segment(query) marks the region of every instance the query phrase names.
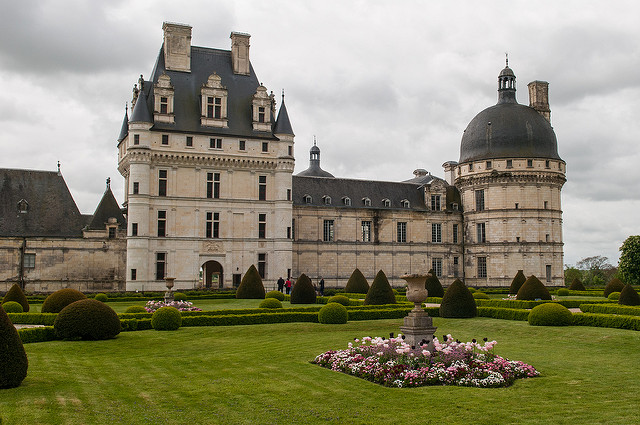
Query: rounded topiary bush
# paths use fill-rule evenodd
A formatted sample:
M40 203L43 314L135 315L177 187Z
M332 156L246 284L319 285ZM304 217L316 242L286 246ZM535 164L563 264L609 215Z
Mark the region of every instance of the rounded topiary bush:
M396 300L394 292L390 285L384 272L380 270L375 277L364 301L364 305L374 305L395 304Z
M285 296L282 292L273 290L275 291L270 291L266 293L265 298L271 298L276 299L280 301L284 301L285 297Z
M2 308L8 313L22 313L23 309L22 305L17 302L13 301L9 301L2 304Z
M564 306L558 303L544 303L533 308L528 315L528 324L535 326L567 326L572 324L572 313Z
M316 292L314 287L311 281L304 273L299 276L294 285L291 291L290 302L292 304L316 304Z
M585 291L586 289L582 282L577 278L574 278L571 283L570 287L569 288L570 290L581 291Z
M606 297L611 301L619 301L620 296L621 292L617 292L612 292Z
M440 305L439 312L440 317L451 318L471 318L477 316L477 308L474 297L465 285L457 278L448 288L443 297Z
M604 297L608 298L611 293L614 292L621 292L624 288L624 284L618 278L614 278L605 286L604 293Z
M518 300L550 300L552 299L551 295L548 290L540 280L534 275L531 275L526 281L519 289L516 298Z
M268 297L261 301L259 305L259 308L263 308L274 309L283 308L281 301L275 298Z
M431 269L427 278L425 282L425 287L428 292L428 297L444 297L444 290L438 278L432 269Z
M344 306L349 306L350 304L350 299L347 297L343 295L336 295L331 297L327 300L327 304L332 303L338 303Z
M144 306L136 305L128 307L125 311L125 313L147 313L147 311Z
M181 292L175 292L173 295L175 301L186 301L187 299L187 295Z
M332 302L327 304L321 308L318 314L318 322L325 324L342 324L347 323L348 319L348 312L345 306L339 303Z
M623 289L620 294L618 301L619 304L624 305L635 306L640 305L640 296L631 285L632 284L627 284Z
M236 291L236 299L265 299L265 290L260 276L258 271L254 265L251 265L242 279L241 282Z
M565 288L561 288L557 290L556 293L559 296L567 296L570 294L569 289Z
M4 309L0 308L0 389L18 387L27 375L28 363L28 359L21 340L16 329L8 317Z
M92 299L84 299L71 303L60 311L57 316L54 323L54 330L59 337L65 339L103 340L112 338L119 334L121 330L120 320L114 310L110 307L102 302Z
M103 293L99 293L94 296L95 301L96 300L102 302L107 302L108 298L109 297L105 294Z
M471 287L467 287L469 291L473 294L474 293L478 291L475 288Z
M518 270L518 271L511 283L509 290L509 294L512 295L516 295L521 287L526 281L527 280L523 272L523 270Z
M474 292L473 291L472 295L474 299L489 299L490 297L486 294L482 292L478 291Z
M349 293L357 293L366 294L369 289L369 285L366 279L359 269L357 267L352 273L345 287L344 292Z
M86 299L86 296L80 291L70 288L66 288L57 291L49 295L42 304L41 311L43 313L58 313L67 306L76 301Z
M166 330L170 331L179 329L182 322L182 318L180 312L176 308L172 307L165 306L160 308L154 312L151 319L151 323L152 327L156 330Z
M14 284L5 295L2 302L3 304L10 301L14 301L19 303L22 307L24 312L29 312L29 304L27 299L24 293L21 288L18 284Z

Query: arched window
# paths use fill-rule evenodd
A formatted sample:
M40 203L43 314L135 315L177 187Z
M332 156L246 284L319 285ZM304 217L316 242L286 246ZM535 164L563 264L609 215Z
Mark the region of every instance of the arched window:
M388 198L384 198L382 201L383 206L386 207L391 207L391 202Z
M311 204L312 202L312 198L311 196L307 194L308 195L304 195L303 199L306 204Z
M345 196L345 197L342 198L343 202L344 205L347 206L351 206L351 200L350 198Z

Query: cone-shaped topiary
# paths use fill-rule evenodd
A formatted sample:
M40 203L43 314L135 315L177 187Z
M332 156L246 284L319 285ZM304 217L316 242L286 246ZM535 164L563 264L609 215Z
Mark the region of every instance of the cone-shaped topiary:
M618 301L619 304L633 306L640 305L640 297L631 284L626 284L620 294Z
M432 269L431 269L425 283L425 287L428 292L428 297L444 297L444 290L439 280Z
M451 318L471 318L477 316L477 308L474 297L465 285L457 278L448 288L443 297L440 305L439 312L440 317Z
M550 300L552 299L551 295L548 290L540 280L534 275L531 275L526 281L520 288L515 299L520 300L534 300L538 299L543 300Z
M260 276L258 271L254 265L251 265L245 274L236 292L236 299L265 299L265 290Z
M58 313L65 307L74 302L88 298L81 292L71 288L66 288L57 291L49 295L42 304L41 311L43 313Z
M375 305L392 304L396 303L395 295L384 272L380 270L375 277L364 301L364 305Z
M617 278L613 278L606 286L604 290L604 297L608 297L612 292L621 292L625 286L624 283Z
M121 329L120 319L113 309L103 302L93 299L84 299L72 303L65 307L58 314L54 322L54 329L59 338L68 339L101 340L113 338L120 333Z
M4 309L0 308L0 389L18 387L27 375L28 361L27 356L20 338L14 326L8 317Z
M577 278L574 278L569 288L571 290L581 291L585 291L586 289L582 282Z
M564 306L557 303L544 303L533 308L528 315L528 324L535 326L566 326L571 325L573 314Z
M527 280L523 272L523 270L518 270L518 271L513 280L510 286L509 293L511 295L516 295L521 287L525 282Z
M369 285L366 279L359 269L357 267L352 273L347 283L344 291L347 293L357 293L366 294L369 289Z
M29 312L29 304L27 299L22 290L18 284L14 284L5 295L2 302L3 304L10 301L14 301L19 303L22 307L24 312Z
M291 291L290 302L292 304L316 304L316 292L314 287L310 279L303 273L299 276L294 285Z
M345 306L339 303L328 303L320 309L318 315L318 319L319 323L326 324L343 324L347 323L348 319L348 312Z

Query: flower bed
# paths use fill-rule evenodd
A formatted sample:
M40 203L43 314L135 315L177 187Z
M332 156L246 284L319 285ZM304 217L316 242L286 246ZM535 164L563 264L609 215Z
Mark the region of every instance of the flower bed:
M145 309L150 313L154 313L158 309L162 307L173 307L181 311L203 311L199 308L193 307L193 303L186 301L173 301L169 303L162 301L148 301L146 305L145 304Z
M392 334L390 339L365 337L348 345L348 349L336 351L332 350L319 355L311 362L333 370L352 375L389 387L414 387L432 385L451 385L477 387L503 387L511 385L516 379L539 376L539 372L531 366L519 361L512 361L493 354L493 348L497 341L484 341L484 345L475 341L464 343L455 340L449 335L445 336L443 344L434 338L434 351L430 352L421 348L413 348L405 343L401 335L394 338Z

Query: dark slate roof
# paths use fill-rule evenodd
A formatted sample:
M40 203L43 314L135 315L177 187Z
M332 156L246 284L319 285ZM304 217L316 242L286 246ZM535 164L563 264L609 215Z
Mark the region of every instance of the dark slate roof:
M174 71L165 69L163 49L161 48L151 76L151 81L144 81L142 92L146 93L148 110L153 112L153 85L157 83L160 76L164 73L168 75L174 90L174 104L175 124L156 122L151 130L162 131L171 131L247 137L275 139L272 132L254 131L252 121L252 104L253 96L260 84L252 66L250 66L250 75L233 74L231 51L217 49L191 46L191 72ZM221 78L221 83L227 90L227 108L228 128L214 128L200 125L201 112L200 95L202 86L215 71ZM271 122L275 121L272 115Z
M438 177L434 176L429 173L425 171L423 172L427 174L417 176L412 179L406 180L403 182L408 183L413 183L421 185L424 184L429 184L435 181L441 181L447 184L446 181Z
M126 221L118 204L109 186L107 188L99 204L94 213L91 221L88 227L92 230L104 230L109 218L115 218L117 221L120 229L126 229Z
M64 237L81 237L85 222L74 201L62 176L56 172L28 170L0 169L0 236L35 237L41 236ZM28 204L27 213L19 213L17 204L24 199Z
M333 207L379 209L407 209L401 206L401 201L407 199L410 203L410 210L425 211L424 193L420 186L412 183L375 181L335 178L327 178L296 175L292 177L293 197L293 205L298 206ZM323 196L331 196L331 205L325 205ZM391 207L384 207L382 200L386 198L391 201ZM372 201L370 208L364 205L363 198L368 198ZM306 204L304 196L309 194L312 198L312 204ZM351 206L345 206L343 200L345 196L351 199Z
M284 99L284 94L283 96L281 105L276 122L274 129L274 134L281 134L294 135L285 104Z
M119 137L118 137L117 141L120 142L126 138L128 134L128 121L129 123L128 117L128 113L126 109L125 110L125 114L122 125Z
M145 90L140 90L138 98L136 102L132 113L131 122L138 122L153 123L153 118L150 112L153 108L153 102L151 99L151 105L149 105L149 101L148 97L145 92L149 93L150 92L149 88L150 84L146 84Z
M297 174L297 176L311 177L335 178L332 174L322 169L321 169L320 165L318 161L312 161L307 169Z

